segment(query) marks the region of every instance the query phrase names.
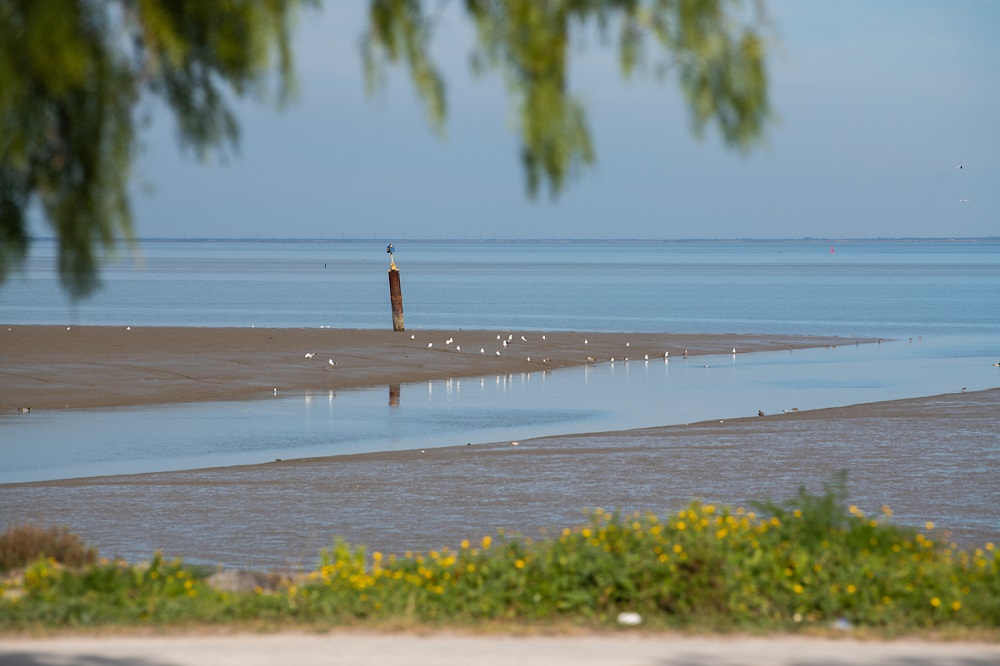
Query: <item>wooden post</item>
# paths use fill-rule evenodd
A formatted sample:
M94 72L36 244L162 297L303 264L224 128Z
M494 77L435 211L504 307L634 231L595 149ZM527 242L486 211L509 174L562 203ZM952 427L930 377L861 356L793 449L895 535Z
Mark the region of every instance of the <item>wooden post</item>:
M399 272L394 262L394 248L391 243L386 250L391 256L391 262L388 275L389 275L390 296L394 331L404 331L404 321L400 277Z

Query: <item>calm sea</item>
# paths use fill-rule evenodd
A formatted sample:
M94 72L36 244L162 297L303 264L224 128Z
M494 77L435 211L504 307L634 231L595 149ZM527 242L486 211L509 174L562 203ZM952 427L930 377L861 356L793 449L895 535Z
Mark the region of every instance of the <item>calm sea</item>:
M1000 330L1000 241L747 241L677 242L653 241L405 241L393 243L402 279L406 328L439 328L663 332L836 334L846 336L997 335ZM55 247L51 241L36 242L22 274L15 274L0 291L0 324L61 324L388 328L391 324L387 277L389 258L383 241L171 241L142 241L137 256L124 256L105 265L102 289L91 298L74 304L65 297L53 272Z

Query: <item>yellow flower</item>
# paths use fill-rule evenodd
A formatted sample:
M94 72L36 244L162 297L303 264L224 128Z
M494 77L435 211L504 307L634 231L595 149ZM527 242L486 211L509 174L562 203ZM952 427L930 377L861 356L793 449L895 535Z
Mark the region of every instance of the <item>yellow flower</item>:
M935 608L937 608L940 604L941 603L939 598L937 597L933 597L930 601L930 605Z
M804 589L802 585L801 584L797 584L795 585L794 585L793 589L796 594L800 594L802 593Z
M676 553L680 553L683 551L683 547L679 544L675 544L673 547L673 551Z
M933 530L934 529L934 525L933 521L927 521L925 524L925 528L929 531Z
M483 537L482 542L482 548L486 550L490 548L492 541L491 537L488 535Z
M677 529L682 531L686 529L686 523L683 521L678 521L676 525Z
M951 604L952 611L958 611L961 607L961 602L957 600Z
M796 518L801 518L802 516L802 511L799 509L795 509L793 512L793 516Z
M846 588L846 590L849 594L853 594L855 593L857 589L855 585L853 584L848 584Z
M463 550L468 549L470 546L470 542L466 539L462 541L460 545Z
M523 569L525 565L525 561L522 559L517 559L515 562L515 567L518 569Z

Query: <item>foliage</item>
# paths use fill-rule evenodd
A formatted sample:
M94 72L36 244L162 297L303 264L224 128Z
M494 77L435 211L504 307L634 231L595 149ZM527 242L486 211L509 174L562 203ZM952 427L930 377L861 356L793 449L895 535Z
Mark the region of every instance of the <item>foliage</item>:
M927 525L927 532L893 525L888 507L878 519L867 518L857 507L842 507L834 490L814 498L803 492L796 501L760 513L695 502L667 518L593 511L584 525L538 541L502 534L424 554L382 555L338 541L321 555L318 569L277 589L237 594L216 591L205 583L203 572L155 557L149 565L101 562L85 569L71 569L49 560L37 560L19 580L9 581L0 598L0 628L196 622L243 622L320 625L365 622L391 624L476 624L499 621L596 626L612 624L620 611L640 613L647 627L790 629L827 626L833 621L890 632L953 627L1000 627L1000 566L992 543L971 552L958 550Z
M88 547L79 537L63 527L46 527L27 524L19 524L11 527L0 535L0 572L5 572L18 567L22 567L40 558L51 558L57 562L76 567L94 563L97 554L95 549Z
M26 217L37 203L59 240L58 270L63 286L73 298L89 294L97 284L98 251L110 251L118 238L132 239L132 220L127 188L140 118L136 108L142 93L161 99L173 113L181 142L203 155L208 149L236 147L239 125L226 102L226 95L263 94L264 79L272 60L277 60L281 100L288 98L292 85L289 27L297 7L316 0L234 0L227 2L145 0L4 0L0 4L0 202L0 281L24 259L28 244Z
M569 176L595 159L583 102L569 90L569 63L574 44L586 41L588 28L593 22L606 38L613 27L617 32L619 64L626 78L648 63L651 43L663 51L653 70L662 78L674 72L691 110L695 132L699 134L710 124L717 126L726 144L745 150L759 137L769 114L765 65L765 23L759 3L751 16L744 16L743 3L736 0L469 0L464 5L476 28L478 40L472 59L475 71L498 70L505 79L518 110L522 157L529 195L534 196L545 183L553 196L561 190ZM426 105L431 123L440 129L446 113L445 85L429 54L436 15L425 11L420 0L372 0L370 27L363 50L368 86L377 87L387 63L406 63L415 87Z
M58 271L65 290L76 299L96 289L101 255L114 250L119 240L132 241L132 213L127 189L141 126L140 102L151 97L162 101L175 119L181 144L200 155L237 146L240 128L227 100L251 94L263 98L272 64L276 65L279 102L288 99L293 87L290 28L299 7L319 4L317 0L232 0L225 2L146 0L3 0L0 4L0 244L0 283L23 261L28 249L27 215L39 209L59 242ZM652 69L663 76L675 73L692 113L696 133L714 123L727 144L745 149L759 136L768 115L763 11L745 12L742 0L466 0L464 9L478 36L472 61L475 71L500 71L518 110L522 159L531 196L546 185L555 196L570 176L595 159L583 102L568 89L569 63L574 41L582 41L593 23L606 35L616 29L621 72L627 77L647 64L651 44L663 51ZM436 128L442 128L446 114L445 84L430 55L436 18L442 4L408 0L369 0L369 26L363 44L363 61L370 89L378 86L387 65L405 64Z

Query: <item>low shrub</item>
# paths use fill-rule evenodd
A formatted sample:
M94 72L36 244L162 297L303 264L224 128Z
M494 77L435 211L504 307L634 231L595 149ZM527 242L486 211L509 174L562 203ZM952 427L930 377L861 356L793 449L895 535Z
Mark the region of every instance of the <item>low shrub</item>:
M49 558L66 565L76 567L92 564L96 561L97 551L84 543L79 537L63 527L47 527L28 524L19 524L11 527L0 535L0 572L6 572L16 568L23 567L38 559Z

